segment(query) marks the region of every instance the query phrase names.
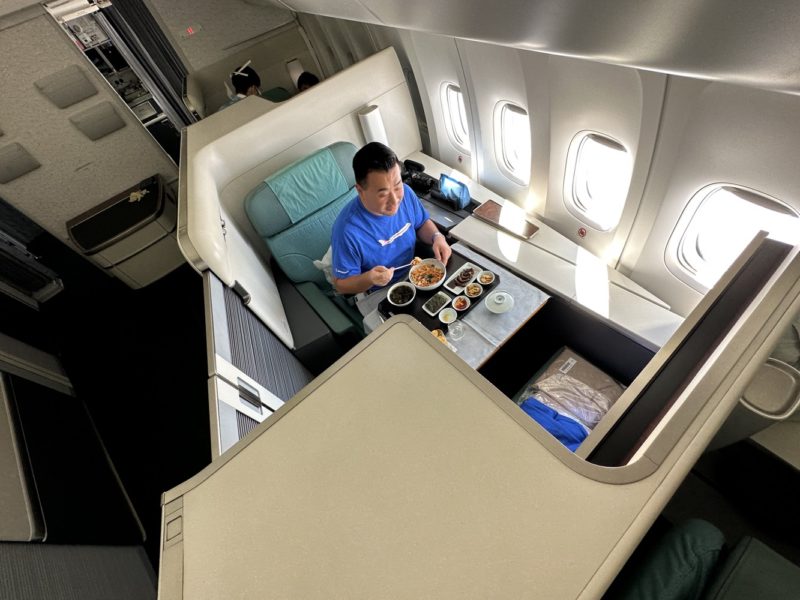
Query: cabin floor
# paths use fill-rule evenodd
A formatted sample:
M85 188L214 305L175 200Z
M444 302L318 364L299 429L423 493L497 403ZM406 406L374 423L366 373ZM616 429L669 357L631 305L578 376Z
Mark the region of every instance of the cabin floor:
M133 290L107 276L55 240L45 236L30 248L64 279L65 289L36 312L0 294L2 333L59 356L79 398L85 403L146 533L145 548L156 570L158 566L161 506L160 494L191 477L210 462L206 348L202 279L187 264L145 289ZM800 566L800 543L795 532L800 531L800 518L790 490L800 489L800 473L748 441L706 454L697 464L658 520L661 526L694 517L705 518L721 529L731 545L744 535L755 536Z
M198 472L211 461L206 349L202 278L187 264L146 288L133 290L105 274L50 236L42 236L28 248L62 277L66 289L42 305L38 313L0 294L3 333L58 356L79 399L84 402L145 531L145 549L156 571L158 567L161 510L160 495Z

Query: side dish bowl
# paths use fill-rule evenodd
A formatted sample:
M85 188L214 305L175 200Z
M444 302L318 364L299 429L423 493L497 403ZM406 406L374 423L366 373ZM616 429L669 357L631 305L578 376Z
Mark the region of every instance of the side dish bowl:
M401 307L408 306L414 299L416 295L416 289L410 282L398 282L391 286L388 291L387 298L390 304L397 307Z

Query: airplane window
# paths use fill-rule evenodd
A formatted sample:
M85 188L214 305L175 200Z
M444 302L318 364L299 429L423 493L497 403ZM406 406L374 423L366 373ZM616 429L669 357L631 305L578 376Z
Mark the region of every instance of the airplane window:
M446 128L454 145L459 149L465 153L469 153L470 149L468 123L463 94L459 87L451 83L445 83L442 88L442 103L446 124Z
M766 230L771 238L794 245L800 242L800 215L788 205L755 191L728 184L716 184L702 189L692 197L678 222L668 244L668 263L673 273L700 291L708 291L759 230Z
M502 170L513 180L523 185L527 185L530 181L531 153L531 142L530 123L528 113L520 107L510 103L506 102L498 105L495 114L495 152Z
M632 168L631 157L623 145L608 137L594 132L581 132L573 140L569 147L564 189L564 201L572 214L589 225L603 231L609 231L617 225L624 209Z

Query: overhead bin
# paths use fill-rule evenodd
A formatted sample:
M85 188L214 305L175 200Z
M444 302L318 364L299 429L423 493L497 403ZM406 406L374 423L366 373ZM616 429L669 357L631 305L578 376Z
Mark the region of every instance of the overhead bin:
M154 175L127 189L108 200L68 221L66 225L71 240L85 256L124 281L129 286L135 288L143 287L179 266L183 261L173 237L176 224L176 201L168 186L159 175Z
M570 452L525 415L511 400L408 317L394 317L278 410L275 415L205 470L163 496L159 598L273 597L517 597L596 598L604 592L726 418L800 304L800 250L757 239L616 402L620 412L595 428L599 440L592 453L601 455L604 441L626 435L628 448L601 466ZM650 404L647 392L663 390L667 379L673 384L661 405ZM646 419L633 418L642 402L652 415ZM253 556L270 569L252 567ZM695 352L700 341L706 343L703 353Z

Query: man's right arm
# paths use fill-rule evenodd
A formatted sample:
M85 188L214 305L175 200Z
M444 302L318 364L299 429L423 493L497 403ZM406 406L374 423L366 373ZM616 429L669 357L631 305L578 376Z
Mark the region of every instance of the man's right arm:
M392 280L394 269L381 266L376 266L370 270L360 274L340 279L334 277L334 286L337 292L341 294L355 294L367 291L374 286L382 287L388 284Z

